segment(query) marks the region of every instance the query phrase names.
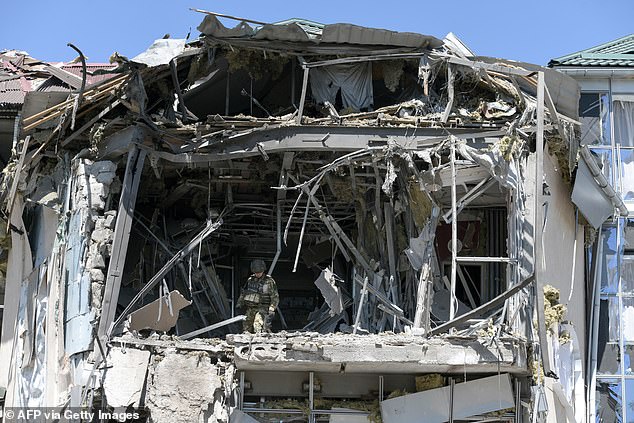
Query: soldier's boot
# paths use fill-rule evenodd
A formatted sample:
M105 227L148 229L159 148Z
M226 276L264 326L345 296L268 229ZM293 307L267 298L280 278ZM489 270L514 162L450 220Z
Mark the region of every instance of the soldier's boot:
M248 308L246 312L246 318L243 322L243 332L248 332L253 333L254 331L254 322L256 317L257 311L257 309L253 308Z

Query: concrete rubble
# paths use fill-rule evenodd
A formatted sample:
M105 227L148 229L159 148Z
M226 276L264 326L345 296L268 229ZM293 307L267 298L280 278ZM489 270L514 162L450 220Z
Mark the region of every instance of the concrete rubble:
M2 174L0 264L5 302L0 353L0 388L5 388L4 407L65 406L117 411L140 410L140 421L308 421L363 421L406 422L412 412L435 416L433 421L553 421L542 406L546 387L568 398L575 415L585 415L584 372L585 335L583 248L576 245L586 227L569 198L579 156L578 87L571 78L539 66L472 55L452 33L450 39L342 24L325 25L294 19L270 25L238 18L235 28L226 28L215 13L200 11L205 15L196 40L160 40L132 61L115 53L113 69L101 69L102 79L80 83L57 70L73 87L67 96L21 114L10 159ZM252 259L264 259L282 298L271 334L241 334L242 313L236 304ZM543 296L546 288L570 300L566 316L551 314L566 307ZM606 192L606 207L618 216L624 206L620 199ZM594 190L607 190L598 176L588 179ZM500 382L505 389L469 393ZM570 347L559 348L558 341L565 331Z

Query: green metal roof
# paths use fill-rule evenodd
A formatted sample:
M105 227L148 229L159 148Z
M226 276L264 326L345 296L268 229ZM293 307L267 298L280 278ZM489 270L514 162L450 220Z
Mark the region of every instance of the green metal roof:
M590 48L574 53L553 59L549 63L549 67L558 66L572 66L595 67L634 67L634 33L630 35Z

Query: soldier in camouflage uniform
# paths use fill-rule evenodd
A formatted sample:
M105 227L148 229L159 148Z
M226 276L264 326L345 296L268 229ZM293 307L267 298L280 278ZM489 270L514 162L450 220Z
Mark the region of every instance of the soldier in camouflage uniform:
M279 302L279 296L274 279L269 275L264 273L266 270L266 266L263 260L256 259L251 262L251 270L253 273L248 279L243 288L237 304L239 308L246 308L246 319L243 323L243 331L253 333L270 332L270 326Z

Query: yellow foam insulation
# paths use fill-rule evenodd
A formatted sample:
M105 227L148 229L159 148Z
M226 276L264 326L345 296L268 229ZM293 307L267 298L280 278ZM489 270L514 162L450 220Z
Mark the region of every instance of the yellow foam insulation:
M422 229L431 215L432 209L432 204L427 194L421 191L418 183L410 180L408 189L409 193L411 211L417 228Z
M556 326L562 321L567 309L565 305L559 303L560 294L558 290L550 285L547 285L543 287L545 302L544 307L545 323L548 330L554 331Z
M444 377L440 374L434 373L436 374L430 374L418 376L415 377L416 388L416 392L420 392L438 388L445 386L445 381Z

